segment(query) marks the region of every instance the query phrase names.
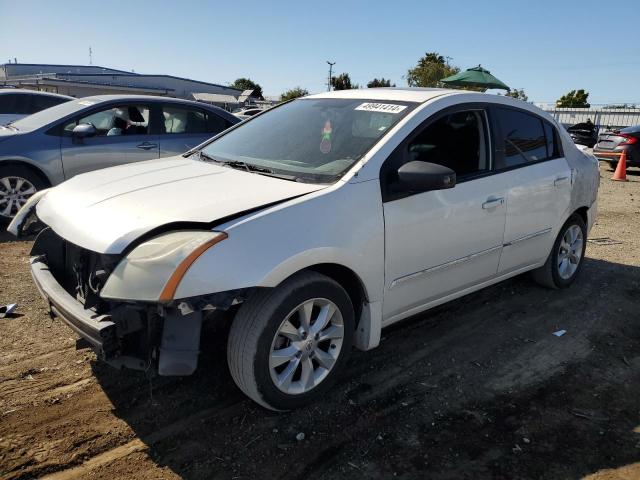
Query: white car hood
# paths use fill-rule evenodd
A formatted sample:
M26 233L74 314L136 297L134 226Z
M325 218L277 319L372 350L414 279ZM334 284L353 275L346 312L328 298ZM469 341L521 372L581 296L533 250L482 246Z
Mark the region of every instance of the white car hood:
M321 189L323 185L300 183L237 170L218 165L180 157L164 158L100 170L77 176L50 190L37 205L37 216L60 236L74 244L99 253L112 254L121 253L131 241L157 227L176 222L212 222L239 213Z

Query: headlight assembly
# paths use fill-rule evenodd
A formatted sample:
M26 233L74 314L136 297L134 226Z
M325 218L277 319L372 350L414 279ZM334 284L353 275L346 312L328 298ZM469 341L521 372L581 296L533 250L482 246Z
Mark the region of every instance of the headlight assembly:
M167 302L173 300L179 284L191 265L208 249L229 236L223 232L201 231L176 231L158 236L147 241L134 248L126 257L122 259L110 276L100 294L102 298L113 299L124 299Z

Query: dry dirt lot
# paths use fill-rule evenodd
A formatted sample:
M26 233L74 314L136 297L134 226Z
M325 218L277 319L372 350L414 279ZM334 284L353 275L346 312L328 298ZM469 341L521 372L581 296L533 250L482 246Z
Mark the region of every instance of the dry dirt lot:
M26 264L31 242L12 242L5 233L0 238L0 304L18 301L18 316L0 320L0 478L179 478L249 479L253 478L548 479L640 479L640 170L630 170L628 184L611 182L608 168L601 168L600 215L591 238L607 237L621 243L613 245L588 244L587 260L579 280L567 291L550 291L534 285L526 275L482 291L386 330L380 348L367 353L355 351L336 389L320 403L293 413L278 414L266 411L245 398L233 384L226 367L222 323L208 329L204 343L207 351L194 377L150 379L141 373L116 370L95 362L95 357L61 321L51 320L30 279ZM560 338L551 334L561 328L568 332ZM305 440L295 440L302 431Z

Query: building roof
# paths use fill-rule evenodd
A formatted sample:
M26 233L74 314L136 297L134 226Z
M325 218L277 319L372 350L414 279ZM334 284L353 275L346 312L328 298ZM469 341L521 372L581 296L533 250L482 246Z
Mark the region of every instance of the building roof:
M32 67L43 68L52 67L59 68L82 69L100 70L104 71L117 73L122 74L136 75L135 73L111 68L103 67L95 65L78 65L56 64L46 64L24 63L5 63L0 65L0 67Z
M161 74L142 74L93 65L67 65L45 64L7 63L0 65L0 67L20 68L21 67L33 67L43 72L20 73L11 76L20 77L50 75L61 80L64 77L100 77L111 78L114 76L122 76L140 78L164 78L184 81L231 90L240 95L242 90L228 86L171 75ZM61 69L65 69L86 70L84 71L59 71ZM57 70L57 71L46 71L47 67ZM102 84L106 85L115 84L112 82ZM93 80L86 83L98 83ZM10 76L7 80L11 80Z

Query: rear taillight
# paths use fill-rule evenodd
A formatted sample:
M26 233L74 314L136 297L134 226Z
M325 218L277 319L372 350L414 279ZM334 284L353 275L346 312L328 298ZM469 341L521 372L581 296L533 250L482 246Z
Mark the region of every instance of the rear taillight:
M617 135L624 138L625 140L619 143L619 145L632 145L637 143L638 142L638 138L627 134L619 133Z

